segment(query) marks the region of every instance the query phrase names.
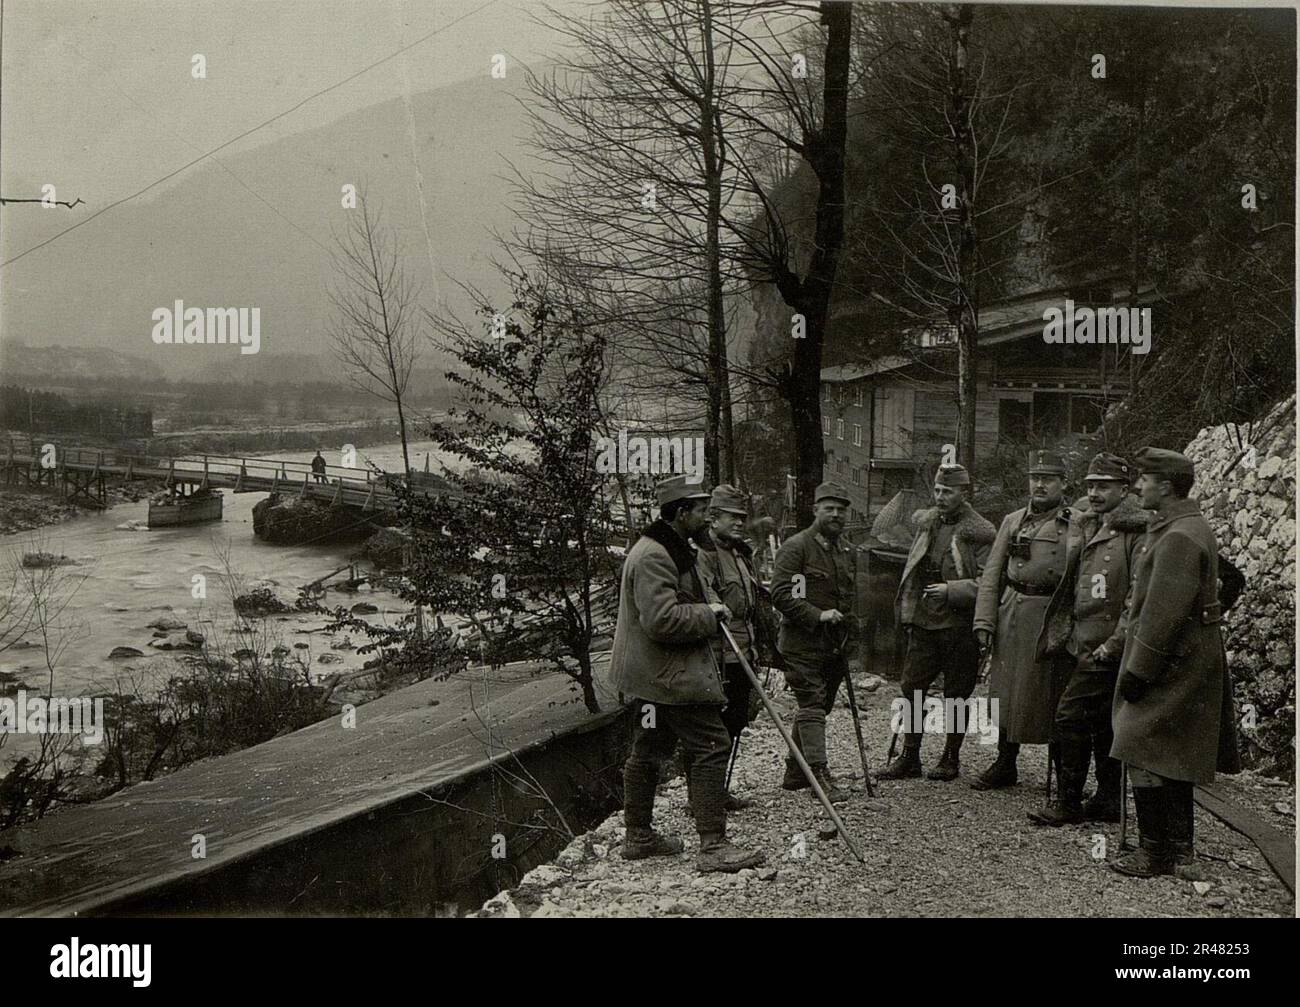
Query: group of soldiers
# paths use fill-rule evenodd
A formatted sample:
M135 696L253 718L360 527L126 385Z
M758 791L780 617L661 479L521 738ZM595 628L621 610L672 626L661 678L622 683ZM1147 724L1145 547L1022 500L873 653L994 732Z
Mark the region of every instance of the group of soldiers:
M989 669L988 707L998 731L996 760L970 784L986 792L1016 785L1021 745L1047 745L1056 793L1029 818L1042 827L1120 820L1125 765L1132 783L1140 843L1110 866L1139 878L1171 873L1193 858L1193 786L1239 768L1220 620L1218 553L1214 534L1190 494L1194 465L1178 452L1144 447L1131 463L1111 453L1098 454L1087 469L1087 496L1067 506L1064 460L1044 450L1030 454L1027 505L1006 516L997 530L970 505L971 476L960 464L938 467L931 506L914 514L915 532L895 600L897 624L906 641L900 685L904 706L921 706L940 677L946 714L943 754L923 773L921 718L906 716L901 754L877 774L880 779L958 779L966 722L952 713L970 702L984 665ZM753 710L750 680L740 656L756 667L763 589L743 535L748 499L731 485L707 491L679 475L657 485L660 514L626 556L610 667L614 683L634 707L634 737L625 768L625 859L680 854L685 844L652 828L653 801L662 765L680 744L690 804L700 839L699 870L734 872L763 863L764 854L736 847L726 836L727 813L748 805L727 791L729 761ZM841 486L825 482L816 489L813 524L789 537L776 553L769 599L781 618L777 647L787 686L797 702L782 788L819 790L833 805L850 799L829 769L825 725L856 647L857 549L842 536L851 502ZM1083 801L1090 767L1095 771L1096 790ZM724 622L736 647L719 642Z

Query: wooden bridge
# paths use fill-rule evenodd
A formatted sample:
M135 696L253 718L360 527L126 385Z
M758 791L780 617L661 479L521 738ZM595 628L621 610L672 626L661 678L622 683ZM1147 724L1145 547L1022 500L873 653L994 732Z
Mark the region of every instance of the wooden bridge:
M367 512L396 509L396 487L401 474L327 464L322 474L313 473L309 462L216 455L169 457L131 454L108 449L75 447L36 438L10 438L6 449L0 456L0 469L5 484L48 488L58 492L65 500L101 509L107 506L106 478L163 480L168 487L227 488L236 493L259 492L289 494L312 498L329 504L355 507ZM438 475L412 472L414 484L428 491L451 490L451 486Z

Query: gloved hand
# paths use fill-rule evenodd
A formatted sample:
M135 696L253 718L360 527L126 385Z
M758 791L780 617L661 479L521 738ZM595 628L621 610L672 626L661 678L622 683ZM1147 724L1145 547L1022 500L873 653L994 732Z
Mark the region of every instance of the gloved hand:
M992 641L992 632L986 629L976 629L974 633L980 652L987 651L991 645Z
M1121 695L1126 701L1133 703L1139 702L1146 695L1149 685L1146 681L1128 672L1124 672L1120 677L1118 683L1118 688Z

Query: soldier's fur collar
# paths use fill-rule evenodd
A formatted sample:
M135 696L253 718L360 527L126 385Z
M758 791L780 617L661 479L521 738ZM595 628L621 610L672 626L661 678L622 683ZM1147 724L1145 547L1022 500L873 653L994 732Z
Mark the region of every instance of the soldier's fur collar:
M643 536L651 539L665 548L674 562L679 574L684 574L695 569L696 559L694 549L666 522L661 518L656 520L643 532Z
M706 552L716 552L718 548L711 531L707 531L695 540L698 548ZM753 548L743 539L737 538L731 540L730 548L748 560L753 556Z
M963 540L976 546L993 542L996 538L997 530L992 523L977 513L967 501L962 506L954 531L954 538ZM913 523L919 528L923 527L932 529L940 523L940 512L936 506L917 510L913 515Z
M1109 526L1120 532L1145 532L1152 517L1151 512L1142 508L1137 497L1128 493L1113 510L1104 516L1093 513L1086 496L1077 501L1071 509L1082 527L1089 529L1089 534L1094 533L1104 517Z

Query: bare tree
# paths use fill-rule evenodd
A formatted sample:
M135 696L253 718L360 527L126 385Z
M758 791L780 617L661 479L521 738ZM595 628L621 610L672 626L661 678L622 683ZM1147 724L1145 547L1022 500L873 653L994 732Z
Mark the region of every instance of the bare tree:
M328 294L336 313L328 329L334 353L356 387L396 407L406 477L409 483L411 472L404 401L417 350L418 322L416 289L400 263L397 239L383 229L381 208L372 209L365 194L361 194L342 235L336 236L336 248L332 258L338 276Z
M722 214L740 184L720 111L727 86L728 47L716 44L713 23L717 0L614 1L594 14L546 10L546 27L568 39L572 46L544 76L528 76L534 155L542 170L514 171L521 226L507 243L545 264L548 277L559 271L589 287L589 302L604 309L599 321L610 334L622 379L669 406L661 422L683 398L703 412L705 449L710 471L719 479L734 480L735 469L725 305L727 288L743 281L726 246Z

